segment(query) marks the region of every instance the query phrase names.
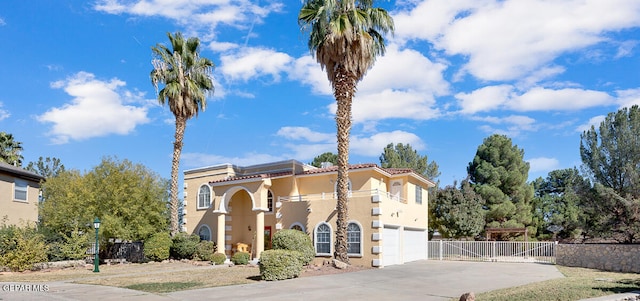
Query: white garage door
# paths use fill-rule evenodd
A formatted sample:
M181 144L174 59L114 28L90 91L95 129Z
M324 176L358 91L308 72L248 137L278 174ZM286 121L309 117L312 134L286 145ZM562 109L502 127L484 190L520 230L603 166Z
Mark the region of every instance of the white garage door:
M407 262L425 259L427 258L427 232L423 230L404 229L403 252L403 256L404 262Z
M399 228L383 227L383 265L386 266L400 264L400 232Z

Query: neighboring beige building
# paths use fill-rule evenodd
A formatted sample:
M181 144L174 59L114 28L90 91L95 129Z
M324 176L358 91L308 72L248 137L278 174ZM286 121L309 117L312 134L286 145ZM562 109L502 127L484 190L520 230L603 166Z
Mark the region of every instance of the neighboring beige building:
M42 176L8 164L0 162L0 225L4 224L9 225L25 225L29 223L34 223L38 221L38 208L40 181L44 179Z
M258 258L262 251L269 248L271 234L282 229L298 229L310 235L315 247L318 261L333 257L336 217L335 181L337 177L337 167L318 168L292 160L243 167L227 164L184 171L184 193L185 211L183 231L199 234L202 238L216 242L219 250L223 247L229 257L241 244L252 245L252 258ZM409 169L385 169L373 164L350 165L350 195L348 206L348 233L350 262L355 265L381 267L427 258L428 190L434 183Z

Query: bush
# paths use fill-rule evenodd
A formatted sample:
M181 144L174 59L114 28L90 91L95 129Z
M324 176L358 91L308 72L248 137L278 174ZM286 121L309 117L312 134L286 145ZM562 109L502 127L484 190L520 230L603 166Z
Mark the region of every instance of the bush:
M210 241L200 241L197 246L196 248L195 257L200 260L205 261L213 261L213 256L217 249L216 245L214 242Z
M34 263L47 262L47 251L48 247L45 243L43 235L36 232L35 227L20 228L13 226L2 226L0 229L0 265L8 268L13 271L22 271L32 269Z
M275 249L273 250L267 250L261 253L259 266L261 279L269 281L282 280L294 278L298 277L302 271L303 265L301 258L303 257L301 253L297 251Z
M214 253L211 260L215 265L219 265L224 264L224 263L226 260L227 259L225 254L221 253Z
M151 237L144 241L143 252L146 259L154 261L162 261L168 259L170 255L170 250L173 242L168 232L161 232L153 235Z
M170 249L170 254L172 258L177 259L193 259L199 242L200 242L200 237L195 234L189 234L182 232L176 234L173 238L173 242Z
M250 254L247 252L237 252L231 257L231 261L236 265L245 265L249 263L250 258Z
M284 229L286 230L281 230L275 233L273 237L272 242L273 249L289 250L301 252L301 260L303 265L308 265L315 257L315 250L312 242L310 237L305 233L298 230L290 229Z

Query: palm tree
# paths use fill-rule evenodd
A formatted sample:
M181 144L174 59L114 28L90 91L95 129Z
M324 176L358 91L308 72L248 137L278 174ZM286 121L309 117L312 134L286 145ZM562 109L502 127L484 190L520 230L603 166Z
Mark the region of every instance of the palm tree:
M15 141L13 135L5 132L0 132L0 162L4 162L11 165L16 166L21 166L23 158L21 152L23 149L21 145L21 142Z
M347 202L348 190L348 180L349 138L352 120L351 113L352 99L356 91L356 85L373 65L377 56L385 53L385 47L383 33L394 32L393 20L384 9L372 7L374 0L305 0L298 16L298 21L302 29L309 31L309 39L308 46L317 61L326 72L331 83L337 104L336 116L338 157L337 164L338 168L337 187L337 224L334 257L339 260L348 263L346 229L348 216Z
M212 70L215 66L212 61L199 55L200 40L194 36L185 40L181 32L177 32L173 35L167 32L173 50L168 49L164 44L158 44L152 48L154 58L152 62L154 69L150 72L151 80L158 94L158 100L161 105L168 104L169 108L175 117L175 138L172 163L170 193L170 209L171 213L170 224L171 234L179 232L178 219L178 181L179 163L187 120L198 115L199 111L205 111L207 94L213 94L214 88L211 76ZM163 88L158 91L158 83L164 84Z

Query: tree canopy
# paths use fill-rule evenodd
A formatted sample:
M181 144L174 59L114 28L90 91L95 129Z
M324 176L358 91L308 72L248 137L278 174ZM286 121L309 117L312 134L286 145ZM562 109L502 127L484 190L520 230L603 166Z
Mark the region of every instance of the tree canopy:
M81 232L93 231L92 222L96 216L103 222L100 229L102 239L115 238L134 241L145 239L155 233L167 230L168 212L167 204L168 181L162 178L142 165L133 163L127 160L121 161L111 158L104 158L101 163L90 171L84 174L76 170L65 170L43 183L43 196L45 200L41 205L40 212L42 225L52 232L71 237L74 233Z
M0 132L0 162L4 162L11 165L17 166L21 166L22 164L23 157L21 153L23 149L21 144L21 142L15 140L12 134L4 132Z
M520 228L532 225L532 217L531 202L533 195L533 187L526 183L530 164L524 160L524 151L511 143L511 139L504 135L495 134L485 138L483 142L478 148L473 161L469 163L467 170L472 184L475 190L486 202L486 228ZM535 229L530 229L530 234L535 234Z
M39 157L37 162L29 162L25 169L32 172L36 173L46 178L54 177L61 173L65 171L65 166L61 163L60 159L54 157L52 158L48 157L44 158L43 157Z
M483 210L484 201L480 195L476 194L469 182L465 180L461 184L459 189L455 187L455 183L442 189L437 190L433 202L429 204L431 208L430 224L436 227L443 236L451 238L470 237L474 238L480 234L484 229L485 224L484 209Z
M588 214L589 233L596 236L613 238L618 241L627 243L640 241L640 107L635 105L630 108L624 108L607 115L598 128L594 126L581 134L580 153L584 169L594 182L594 188L591 195L585 198L585 209Z
M330 152L326 152L322 154L317 156L316 156L310 164L311 165L320 168L323 162L328 162L332 164L335 165L337 164L337 154Z
M418 173L423 175L429 179L434 181L440 176L439 167L437 163L433 161L429 162L427 155L422 156L415 150L414 150L410 144L404 144L400 143L396 144L390 143L385 148L379 159L380 159L381 167L386 168L410 168Z

